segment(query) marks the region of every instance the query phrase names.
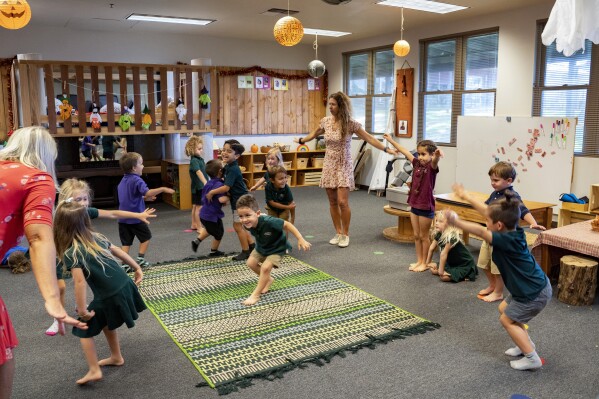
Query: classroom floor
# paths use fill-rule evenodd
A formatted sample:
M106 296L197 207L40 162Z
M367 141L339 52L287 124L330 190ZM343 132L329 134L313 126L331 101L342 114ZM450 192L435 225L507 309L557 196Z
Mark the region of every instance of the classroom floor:
M577 307L565 305L554 299L542 313L530 323L530 333L546 366L535 372L512 371L504 351L513 344L498 322L497 303L487 304L476 298L476 293L485 286L486 279L482 275L476 282L443 283L429 273L407 272L408 264L415 261L414 244L400 244L383 239L382 230L397 223L396 218L382 212L387 200L363 191L350 193L352 219L350 247L343 249L327 244L334 233L330 220L326 195L323 189L309 187L293 189L297 204L297 227L313 245L311 252L293 251L292 255L323 271L417 315L441 324L438 330L377 346L374 350L363 349L344 358L334 358L323 367L313 365L287 373L283 378L272 381L255 380L254 385L231 394L229 398L277 398L507 398L516 393L535 398L597 398L599 394L599 315L597 298L593 306ZM46 337L44 332L51 322L45 313L32 273L13 275L3 268L0 272L0 291L8 307L21 343L14 353L17 367L13 398L68 398L80 395L86 398L160 398L219 397L215 389L194 387L203 379L149 311L142 312L135 328L118 330L126 363L122 368L106 368L103 381L84 387L77 387L74 381L87 373L86 365L77 339L69 333L66 337ZM151 263L193 256L190 246L194 234L182 232L190 225L189 211L179 211L161 202L157 207L159 216L150 225L153 235L147 258ZM225 221L226 233L220 249L229 252L237 251L239 246L235 233L231 232L231 218L228 212ZM118 245L118 229L115 221L94 220L94 226ZM75 309L72 283L67 283L67 310ZM101 335L96 341L99 356L107 356L107 345ZM479 242L472 239L469 248L477 257ZM205 254L210 246L202 242L198 254ZM264 194L262 190L256 194L262 203Z

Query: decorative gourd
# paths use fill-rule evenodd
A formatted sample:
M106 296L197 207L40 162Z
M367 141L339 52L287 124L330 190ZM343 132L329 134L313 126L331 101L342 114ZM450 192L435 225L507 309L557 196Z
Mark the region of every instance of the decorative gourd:
M152 123L152 119L150 113L150 111L147 105L147 103L144 108L143 113L142 123L141 125L144 130L150 129L149 128Z
M31 9L26 0L0 0L0 26L9 29L19 29L27 25L31 18Z
M257 153L259 149L259 147L255 144L254 143L251 147L251 152L253 153Z

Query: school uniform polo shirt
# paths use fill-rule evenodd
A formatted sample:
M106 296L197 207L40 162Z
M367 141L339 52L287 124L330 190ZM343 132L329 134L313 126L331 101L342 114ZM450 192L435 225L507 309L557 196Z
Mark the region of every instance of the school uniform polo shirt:
M283 228L285 220L265 215L261 215L258 219L257 227L249 229L250 233L255 237L256 245L255 249L260 255L267 256L275 254L285 254L286 250L292 248L288 242Z
M206 177L205 167L205 163L203 158L193 155L190 161L189 172L191 180L191 193L196 194L200 194L204 185L198 176L196 171L201 171Z
M265 194L266 202L271 210L277 211L279 213L283 212L286 209L282 209L269 204L269 201L273 201L285 205L289 205L293 201L293 197L290 188L286 185L280 189L275 188L273 184L267 184L265 190Z
M236 160L224 166L223 170L224 178L224 185L229 186L229 192L231 200L231 208L233 211L236 210L236 203L239 198L243 195L249 193L245 183L243 179L242 173L239 167L237 160Z
M530 213L529 209L525 206L520 196L513 188L513 186L511 186L499 191L494 191L485 202L488 206L492 202L499 200L505 197L505 190L509 190L513 192L515 196L521 203L519 207L520 213L520 218L523 219L526 214Z

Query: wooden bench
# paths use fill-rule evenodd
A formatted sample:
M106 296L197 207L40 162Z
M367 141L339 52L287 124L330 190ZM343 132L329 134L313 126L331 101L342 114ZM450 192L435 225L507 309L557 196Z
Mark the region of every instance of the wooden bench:
M408 243L410 242L414 242L414 236L412 227L410 217L411 212L397 209L393 208L386 204L383 209L385 213L393 215L398 217L398 222L397 226L388 227L383 230L383 234L385 238L398 242Z

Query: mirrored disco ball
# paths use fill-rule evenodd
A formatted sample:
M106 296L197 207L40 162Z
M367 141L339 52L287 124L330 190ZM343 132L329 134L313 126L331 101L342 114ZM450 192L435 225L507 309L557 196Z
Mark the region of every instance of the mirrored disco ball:
M326 69L324 64L322 61L318 60L314 60L309 63L308 68L309 69L307 69L310 76L316 78L320 77L324 75Z

